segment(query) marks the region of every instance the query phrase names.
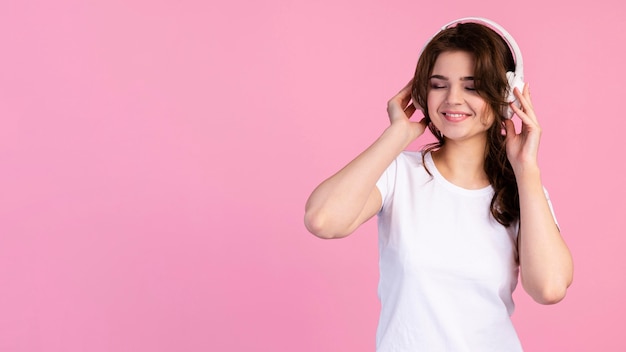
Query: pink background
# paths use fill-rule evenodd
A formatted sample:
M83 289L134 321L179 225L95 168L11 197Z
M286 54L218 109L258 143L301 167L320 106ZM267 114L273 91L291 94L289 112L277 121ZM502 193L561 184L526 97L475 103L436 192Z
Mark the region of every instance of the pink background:
M555 307L533 304L521 288L516 291L517 310L513 318L527 351L626 351L626 274L624 220L624 91L626 59L622 1L566 2L558 6L543 0L507 3L500 1L297 1L279 0L232 2L175 0L12 1L0 4L0 315L0 351L373 351L379 303L375 292L378 278L375 222L369 222L348 239L324 242L306 233L302 221L304 203L311 189L372 142L387 125L386 102L411 77L420 47L444 23L463 16L485 16L502 24L516 37L524 53L527 77L544 131L541 154L544 183L550 192L563 233L575 257L575 279L566 299Z

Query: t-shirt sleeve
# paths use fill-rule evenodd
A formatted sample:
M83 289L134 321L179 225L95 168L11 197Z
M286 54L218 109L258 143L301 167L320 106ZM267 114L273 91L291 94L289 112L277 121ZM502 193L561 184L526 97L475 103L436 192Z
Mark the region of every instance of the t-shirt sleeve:
M381 195L382 200L381 205L379 212L383 211L383 210L388 203L391 195L394 189L397 169L398 160L396 158L387 168L383 173L377 182L376 185Z

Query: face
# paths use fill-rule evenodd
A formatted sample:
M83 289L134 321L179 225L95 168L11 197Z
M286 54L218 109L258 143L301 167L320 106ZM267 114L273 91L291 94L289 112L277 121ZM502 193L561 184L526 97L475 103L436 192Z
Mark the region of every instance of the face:
M473 139L481 139L486 140L486 132L494 121L494 117L490 110L486 101L478 95L474 87L474 58L470 53L461 51L442 52L436 60L429 83L430 87L427 98L428 109L431 120L436 127L447 139L458 141Z

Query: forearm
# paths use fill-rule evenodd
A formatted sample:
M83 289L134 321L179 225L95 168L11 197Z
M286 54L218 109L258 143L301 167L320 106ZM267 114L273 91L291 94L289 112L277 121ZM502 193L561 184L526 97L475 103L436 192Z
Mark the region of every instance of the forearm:
M305 224L309 231L321 237L329 238L346 236L356 229L364 219L374 214L363 214L364 210L370 212L374 209L364 209L371 197L377 181L388 166L408 145L413 140L406 130L396 124L391 124L373 144L338 172L323 182L313 191L306 204Z
M561 300L564 296L573 276L573 266L571 254L561 235L552 215L541 181L538 167L530 167L516 173L520 199L520 218L519 251L521 278L523 286L536 302L547 304L555 303Z

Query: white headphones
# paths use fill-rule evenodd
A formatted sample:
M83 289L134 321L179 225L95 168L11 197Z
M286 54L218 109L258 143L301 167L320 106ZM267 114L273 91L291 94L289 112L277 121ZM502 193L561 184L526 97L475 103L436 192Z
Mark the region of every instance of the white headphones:
M420 53L420 57L427 44L438 34L442 31L461 23L476 23L484 25L499 34L508 44L513 54L515 62L515 72L508 71L506 74L508 80L507 97L507 102L513 102L519 107L520 105L513 92L516 87L522 92L524 86L523 75L523 60L520 48L513 37L500 25L486 18L474 17L465 17L453 21L446 24L436 33L430 38ZM511 118L515 112L509 107L507 107L505 113L505 118Z

